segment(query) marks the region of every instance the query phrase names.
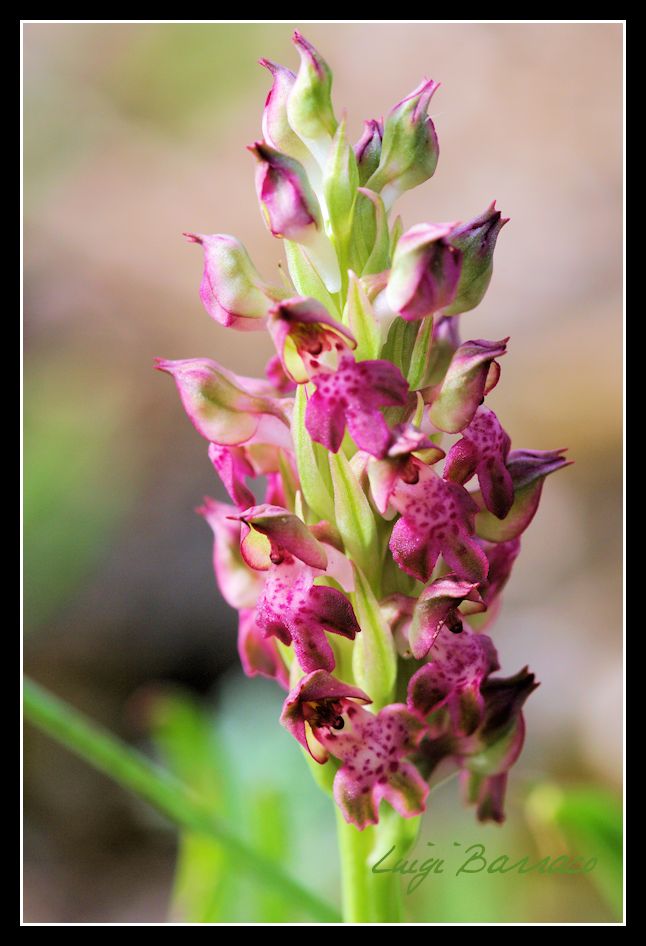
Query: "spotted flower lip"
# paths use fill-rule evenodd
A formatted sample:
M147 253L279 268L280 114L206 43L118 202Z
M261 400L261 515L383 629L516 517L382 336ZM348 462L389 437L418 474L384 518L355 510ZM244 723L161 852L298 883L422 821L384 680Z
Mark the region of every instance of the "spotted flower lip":
M474 536L474 518L479 508L464 488L441 478L430 467L420 466L417 482L410 485L399 481L390 501L402 515L396 523L391 536L389 547L398 566L415 578L425 583L429 581L440 554L453 572L461 579L468 582L482 582L487 576L488 562L485 554Z
M302 520L296 515L281 507L265 504L260 504L247 509L235 516L242 524L241 535L241 554L249 567L259 570L266 570L292 556L313 568L325 570L327 566L327 555L321 543L315 538Z
M265 329L265 317L276 300L284 296L284 291L270 288L260 277L243 245L234 237L224 234L209 235L185 233L187 239L202 246L204 251L204 271L199 295L208 314L223 326L244 331Z
M390 207L396 198L407 190L417 186L432 177L435 171L439 155L439 145L434 125L427 112L432 97L439 87L439 83L425 79L411 93L394 106L386 117L379 165L366 183L371 190L381 193L386 207Z
M484 296L490 282L493 270L493 256L497 240L502 227L509 222L509 218L503 218L500 211L496 210L495 200L483 214L467 222L456 226L450 236L450 243L462 252L462 268L455 298L444 314L450 316L469 311L478 305Z
M481 339L467 341L461 344L454 353L443 381L438 391L434 396L429 411L430 420L438 429L451 433L458 433L470 424L485 395L491 391L498 381L500 372L496 359L502 357L506 352L508 337L498 341L489 341Z
M340 354L356 348L356 340L348 329L330 316L324 306L315 299L303 297L292 297L276 304L271 311L268 324L270 333L285 372L296 384L304 383L323 371L332 371L337 365Z
M462 432L462 439L453 446L447 456L444 471L445 478L463 484L469 481L473 475L477 475L484 502L487 509L499 519L504 519L512 507L514 496L514 484L506 463L511 444L510 438L502 427L495 413L484 405L479 407L470 423Z
M386 406L406 405L408 385L398 368L389 362L381 360L371 360L356 362L349 354L341 358L337 371L312 378L317 390L308 399L305 421L306 427L313 440L323 445L335 454L340 448L346 426L356 445L376 457L382 457L387 451L391 438L390 430L379 408Z
M538 451L516 450L509 453L506 464L514 487L514 501L505 518L500 520L486 510L484 496L476 493L474 499L480 508L476 521L477 532L481 538L494 542L508 542L520 536L530 524L537 510L546 476L572 463L564 455L565 449L552 451Z
M313 730L320 729L326 726L333 729L343 722L342 716L349 708L358 703L368 704L372 702L369 696L360 689L342 682L324 670L316 670L301 678L285 700L280 719L281 723L313 757L318 762L322 764L329 758L329 753L314 736Z
M484 680L499 667L497 652L490 638L483 634L475 634L465 628L458 634L449 634L446 628L435 640L431 655L433 659L413 675L408 685L408 705L422 716L426 716L446 706L451 716L454 732L459 736L469 736L477 729L483 718L485 702L481 689Z
M454 222L438 224L420 224L411 228L400 237L396 247L386 291L386 299L391 309L408 321L418 321L446 308L454 300L460 277L462 262L462 252L449 241L449 237L455 226Z
M238 644L238 651L244 673L250 677L258 675L276 680L285 690L289 690L289 672L278 650L276 641L265 636L264 632L258 627L253 609L241 609L239 615Z
M350 602L344 593L336 588L314 584L315 574L311 568L293 559L285 559L270 568L257 606L256 617L257 622L267 635L275 636L287 646L292 645L300 667L306 674L320 668L331 672L335 666L334 652L326 636L326 631L352 640L361 630Z
M156 359L155 368L171 375L175 381L186 412L198 432L208 440L226 446L233 446L247 442L256 435L263 437L266 442L289 448L291 444L289 433L289 421L283 404L277 399L244 390L245 379L238 377L210 359L197 359L173 360Z
M329 752L342 762L335 776L333 788L335 799L346 821L361 830L378 822L379 804L383 798L403 817L411 817L423 813L429 789L416 767L404 758L414 752L426 731L426 726L417 714L411 711L403 704L394 703L385 707L375 716L359 706L349 707L346 713L347 723L341 731L326 729L316 731L317 738Z
M485 605L478 591L478 584L458 579L455 575L446 575L427 586L420 595L414 609L408 635L409 644L413 655L417 660L427 656L444 628L455 634L463 632L463 625L457 609L467 598L472 604L472 611L485 610Z

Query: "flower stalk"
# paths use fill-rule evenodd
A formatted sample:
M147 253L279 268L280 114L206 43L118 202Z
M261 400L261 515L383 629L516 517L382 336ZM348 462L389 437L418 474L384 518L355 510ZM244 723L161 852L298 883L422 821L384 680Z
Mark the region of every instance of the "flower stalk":
M398 196L432 178L439 159L438 137L427 109L440 84L427 78L380 121L368 120L355 147L348 142L345 116L338 122L331 100L332 72L318 51L298 32L293 36L301 62L297 73L262 59L273 79L262 119L263 138L248 148L256 158L256 190L266 228L285 245L289 277L279 289L261 278L240 242L227 235L189 235L205 252L201 299L209 315L232 331L266 330L275 350L263 379L240 378L210 359L160 360L156 366L173 377L190 420L208 443L208 457L232 503L205 499L200 511L213 530L215 575L225 600L240 611L239 649L245 673L270 677L286 691L280 722L299 743L320 787L332 796L337 810L345 922L401 922L398 875L372 871L385 844L396 844L399 853L412 844L434 783L447 768L459 772L463 795L481 820L502 823L508 773L521 751L525 733L522 706L537 684L527 667L511 677L498 677L499 659L488 629L520 548L520 536L535 515L546 476L567 464L562 451L517 450L486 400L498 382L509 339L487 340L476 327L462 340L460 318L479 305L492 278L494 249L505 220L493 204L468 222L421 222L408 229L389 213Z

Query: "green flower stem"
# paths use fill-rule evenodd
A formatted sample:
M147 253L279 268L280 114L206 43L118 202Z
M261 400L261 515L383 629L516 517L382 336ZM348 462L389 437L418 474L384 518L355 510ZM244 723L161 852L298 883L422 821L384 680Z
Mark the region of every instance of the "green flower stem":
M401 887L399 875L391 873L376 874L372 872L373 852L379 826L368 827L361 831L346 822L336 805L337 833L341 867L343 920L347 923L402 923Z
M275 861L258 852L234 834L194 795L171 774L94 723L77 711L33 682L25 679L23 689L25 718L56 740L123 786L144 799L182 828L216 839L231 858L231 870L241 869L275 891L320 922L341 922L335 909L295 880Z

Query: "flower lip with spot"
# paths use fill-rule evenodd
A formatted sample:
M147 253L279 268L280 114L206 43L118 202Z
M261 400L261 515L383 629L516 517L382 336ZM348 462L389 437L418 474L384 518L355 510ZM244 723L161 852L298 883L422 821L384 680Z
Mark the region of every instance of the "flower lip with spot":
M357 343L350 331L339 322L331 317L323 305L315 299L297 296L281 301L270 310L268 324L269 330L286 375L298 384L305 383L318 373L336 369L340 355L356 347Z
M234 237L224 234L211 235L184 233L189 242L200 244L204 251L204 268L200 291L200 297L207 312L212 318L224 326L244 331L264 329L266 316L270 308L286 293L282 290L272 288L262 280L243 245Z
M420 463L417 482L408 484L399 479L391 497L391 504L401 515L392 532L389 547L398 566L415 578L425 583L429 581L440 553L448 566L461 580L479 583L487 577L488 559L474 536L474 519L479 507L463 487L447 481L436 474L431 467Z
M338 731L344 723L343 716L353 705L372 703L370 697L357 687L351 686L338 680L325 670L316 670L300 679L285 701L280 719L281 724L289 731L317 762L324 763L329 758L329 752L316 738L314 731L325 727Z
M487 509L499 519L504 519L512 507L514 496L514 484L506 463L511 444L510 438L502 427L495 413L483 404L477 410L469 425L462 432L462 439L454 444L447 457L443 477L465 485L474 474L478 476L481 492Z
M498 656L492 641L487 635L474 633L465 627L459 634L450 634L445 631L436 636L431 653L432 662L425 664L411 677L408 687L408 705L424 717L446 706L450 713L454 730L457 735L468 736L475 732L483 719L485 704L481 691L484 679L499 668Z
M380 410L384 406L403 406L407 403L408 384L398 368L390 362L382 360L370 360L355 362L351 355L346 355L341 358L336 372L318 375L312 379L317 389L309 398L306 411L305 426L312 439L321 444L335 454L340 448L346 425L354 441L359 448L379 458L383 457L387 451L391 440L391 433Z
M246 563L252 568L264 571L293 557L313 568L324 570L327 568L327 555L323 546L312 534L303 521L296 515L281 507L261 503L231 517L241 522L241 553Z
M437 224L421 224L414 226L401 236L396 247L386 290L386 299L390 308L408 321L420 320L446 308L454 300L460 277L462 262L462 252L450 242L450 235L456 223Z

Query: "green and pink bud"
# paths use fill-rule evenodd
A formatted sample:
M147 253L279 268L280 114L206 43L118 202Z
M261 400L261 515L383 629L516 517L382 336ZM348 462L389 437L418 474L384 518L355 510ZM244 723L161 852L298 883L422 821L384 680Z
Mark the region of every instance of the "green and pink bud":
M439 155L439 145L433 122L426 114L432 97L440 84L430 80L424 80L413 92L393 107L385 120L379 165L366 183L367 187L381 194L385 207L390 208L399 195L429 180L435 172Z
M510 218L503 218L500 211L495 209L495 200L483 214L466 223L456 226L450 236L451 245L457 248L462 253L462 268L455 298L451 305L445 310L444 315L453 316L473 309L481 302L490 283L493 271L493 256L498 236L503 226L508 222Z
M371 119L364 122L364 130L362 136L354 147L354 151L359 174L359 184L364 185L376 170L379 164L381 155L383 134L383 125L380 121Z
M337 125L331 101L332 73L328 65L312 44L296 30L292 38L301 59L299 70L287 101L287 113L290 126L307 146L323 169L330 142L336 131Z
M444 310L454 300L460 277L463 254L448 241L454 223L439 224L420 224L413 227L401 236L396 247L386 291L386 300L391 310L396 312L408 321L417 321Z
M262 280L243 245L236 238L223 234L206 235L185 233L187 240L202 245L204 252L204 268L200 291L200 297L208 314L223 326L245 331L263 329L268 311L285 294L283 290L272 288Z
M486 394L494 388L500 378L500 367L496 359L505 355L508 338L499 341L473 340L462 343L454 353L442 383L436 391L432 393L429 415L431 422L440 430L450 433L460 432L471 423Z

